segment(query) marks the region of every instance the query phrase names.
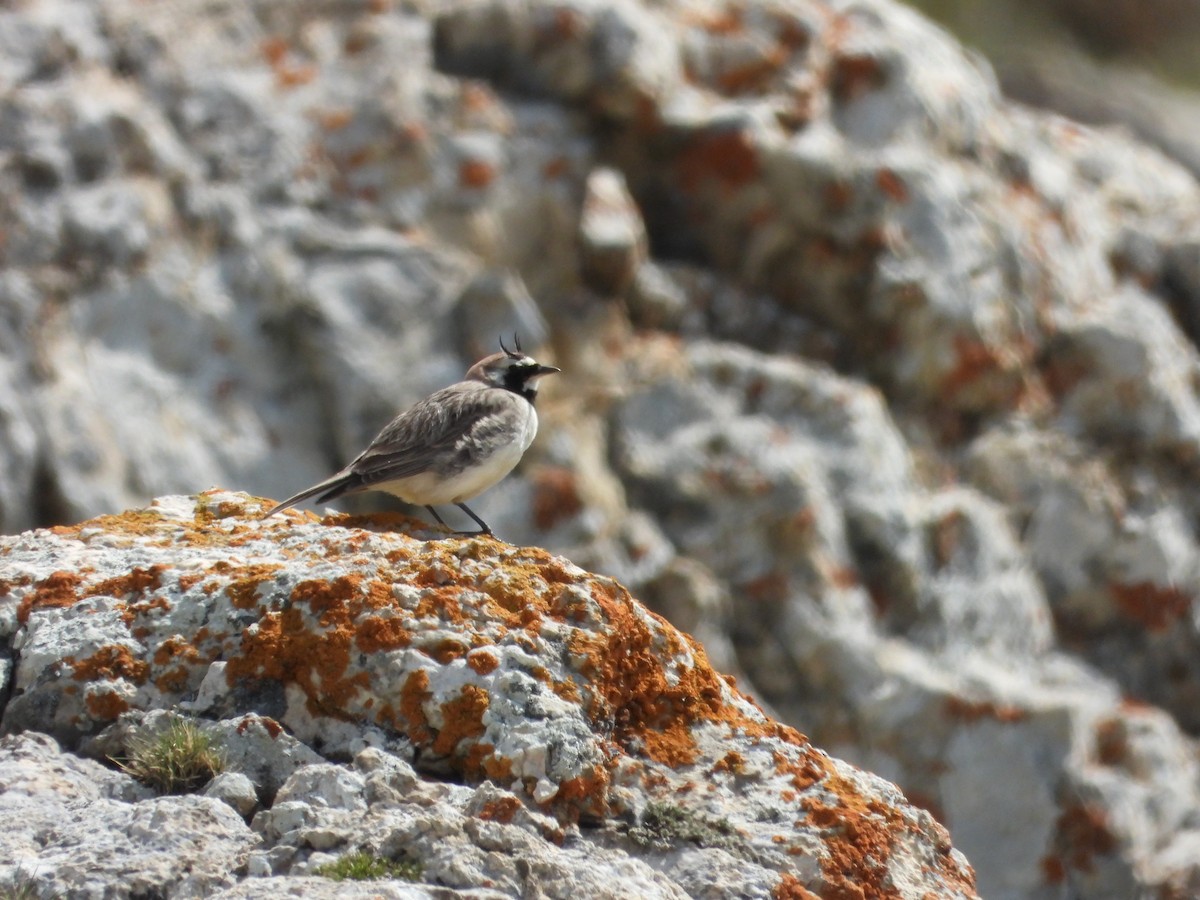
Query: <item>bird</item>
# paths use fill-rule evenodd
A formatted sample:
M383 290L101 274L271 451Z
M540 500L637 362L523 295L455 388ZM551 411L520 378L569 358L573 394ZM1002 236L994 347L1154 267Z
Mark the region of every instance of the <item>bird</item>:
M562 371L558 367L543 365L522 351L518 336L513 333L514 350L510 350L500 338L501 351L487 356L469 368L463 380L437 391L396 416L358 457L337 473L283 501L266 513L266 518L313 497L319 502L368 490L387 492L410 504L424 506L442 527L449 528L434 506L455 504L480 526L479 532L453 532L457 536L493 535L490 526L464 503L496 484L513 470L536 436L539 421L535 408L539 378Z

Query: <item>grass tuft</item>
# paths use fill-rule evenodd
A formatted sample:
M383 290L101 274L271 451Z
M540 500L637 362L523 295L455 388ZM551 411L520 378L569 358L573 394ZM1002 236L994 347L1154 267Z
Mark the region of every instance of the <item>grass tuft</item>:
M160 794L183 794L197 791L225 769L225 760L220 751L213 747L211 739L193 721L178 718L159 734L131 742L128 759L114 761L122 770Z
M26 871L14 870L6 880L0 881L0 900L42 900L42 896L39 891L35 875ZM51 900L58 900L65 895L57 892L49 896Z
M422 871L422 863L413 859L394 860L378 857L364 851L360 851L340 857L334 862L318 867L313 871L315 875L336 880L368 881L387 879L396 879L408 881L416 881L420 879Z

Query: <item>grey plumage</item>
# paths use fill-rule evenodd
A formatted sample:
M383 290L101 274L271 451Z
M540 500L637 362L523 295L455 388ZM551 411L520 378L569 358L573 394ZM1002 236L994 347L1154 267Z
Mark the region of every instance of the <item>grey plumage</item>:
M465 510L481 527L481 533L491 533L487 524L463 503L493 485L512 470L537 433L535 405L538 378L560 370L542 365L519 351L515 352L506 350L479 361L469 370L464 380L438 391L396 416L355 460L335 475L297 494L268 511L268 516L313 497L320 503L350 493L373 489L388 492L407 502L425 506L440 524L445 524L433 506L452 503Z

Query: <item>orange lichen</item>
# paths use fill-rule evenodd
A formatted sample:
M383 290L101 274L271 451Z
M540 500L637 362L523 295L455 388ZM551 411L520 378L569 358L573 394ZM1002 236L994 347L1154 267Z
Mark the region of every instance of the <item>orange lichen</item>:
M457 625L463 624L465 620L457 598L461 595L461 590L456 587L448 587L431 589L423 593L411 611L416 618L427 620L439 620L445 623Z
M756 181L761 171L760 153L749 133L739 129L724 128L713 130L693 137L677 161L680 181L685 190L692 191L710 182L714 182L727 190L735 190Z
M1021 722L1028 717L1028 711L1016 706L988 701L976 701L957 696L948 696L943 703L944 713L949 717L970 723L983 718L991 719L1005 723Z
M789 578L784 572L772 571L738 585L737 590L747 600L757 604L776 605L787 599L789 591Z
M901 203L907 202L909 198L909 192L906 184L894 171L888 168L881 168L876 175L876 184L889 199Z
M906 821L901 811L875 798L864 798L849 780L830 771L821 786L836 798L831 802L810 797L801 800L800 806L806 813L807 823L821 830L826 853L820 861L824 884L820 896L837 900L864 900L868 898L891 898L900 896L889 874L888 862L893 848L905 834L913 832L916 826ZM939 874L949 887L970 895L975 893L973 871L961 869L952 859L948 833L935 823L931 826L937 830L936 848L939 854Z
M373 616L360 623L355 636L355 643L359 650L366 653L374 653L387 651L409 646L413 635L403 626L401 618Z
M126 645L104 645L90 656L78 661L70 655L64 659L73 667L73 678L78 681L92 681L101 679L112 680L119 678L124 678L139 685L145 682L148 676L149 664L143 660L136 658Z
M1111 717L1101 721L1095 726L1096 758L1104 765L1112 767L1123 765L1129 758L1130 748L1127 724L1121 717Z
M140 601L130 598L125 601L125 608L121 615L122 619L127 625L131 625L138 616L148 614L156 610L165 612L171 609L171 604L164 596L153 596Z
M265 679L298 684L305 693L309 712L345 718L352 716L348 709L351 701L369 684L369 676L364 671L347 677L353 633L346 609L329 610L318 628L307 621L297 604L285 610L265 613L255 628L243 631L241 648L227 660L226 677L231 686L243 679ZM331 598L313 585L302 591L298 585L299 597L320 606ZM333 588L332 593L341 594L341 588Z
M798 759L794 759L782 752L777 751L772 754L776 773L790 776L790 782L797 792L803 792L824 779L829 772L828 767L824 758L812 753L805 753Z
M1053 398L1061 400L1073 391L1077 385L1088 380L1092 374L1094 364L1076 355L1064 354L1051 354L1041 367L1042 379L1046 389Z
M801 803L808 811L810 824L825 832L822 839L828 854L821 859L821 871L825 882L821 896L835 900L862 900L867 897L883 897L899 896L888 887L888 861L897 832L897 823L890 816L891 811L872 802L864 803L860 799L848 805L831 807L812 800Z
M236 732L240 735L245 734L251 725L257 724L263 728L271 739L277 738L280 734L284 733L283 727L275 720L271 718L252 714L247 714L239 723L236 727Z
M1057 841L1061 851L1060 855L1064 864L1078 871L1089 872L1093 869L1095 855L1108 855L1118 848L1117 839L1111 830L1105 813L1101 808L1080 804L1075 804L1064 809L1057 821Z
M468 648L464 646L460 639L456 637L449 637L433 644L423 647L424 652L440 664L445 665L461 657L466 653Z
M515 797L510 795L486 802L476 815L480 819L488 821L495 821L503 823L510 823L516 814L522 807L521 802Z
M241 609L252 609L258 606L260 585L273 579L282 569L282 565L271 563L260 563L237 569L237 578L231 578L224 590L234 608ZM214 571L219 571L220 563L213 567Z
M308 84L316 78L318 71L316 67L310 64L289 63L285 62L275 68L276 82L279 87L284 89Z
M56 526L49 531L56 535L86 542L82 535L85 530L90 533L110 535L122 534L136 536L154 536L158 534L163 522L161 514L155 509L129 510L117 515L110 514L102 515L73 526Z
M552 158L543 165L542 170L542 175L544 179L549 181L561 179L569 173L571 169L570 161L565 156L557 156Z
M243 518L247 516L248 510L246 503L239 500L235 501L226 498L216 499L222 496L222 492L218 489L206 490L195 496L197 501L193 510L193 520L196 525L203 527L225 519L238 518ZM246 526L238 525L236 530L245 530Z
M569 809L589 812L595 815L604 816L609 812L608 791L611 779L608 770L601 766L593 766L587 774L563 781L560 785L554 801L567 805Z
M318 579L299 582L293 589L290 596L292 603L306 603L314 613L324 613L342 608L358 591L362 581L361 576L341 576L331 580Z
M61 608L70 606L82 599L80 592L81 576L77 573L65 571L55 571L46 578L34 584L33 589L22 598L18 608L18 621L23 624L27 622L31 612L36 609Z
M1138 623L1151 632L1163 632L1189 614L1192 606L1192 597L1179 587L1143 581L1132 583L1115 583L1109 586L1111 593L1118 607L1124 615Z
M450 755L458 746L460 741L481 735L486 730L481 719L489 706L488 693L476 685L468 684L463 686L458 696L442 704L441 711L443 719L443 726L437 733L432 745L435 752L444 755Z
M189 687L190 676L191 672L186 668L181 666L165 670L154 678L154 684L161 691L165 693L181 693Z
M696 761L697 751L687 722L681 718L669 718L658 728L649 728L639 729L642 748L649 758L673 768L689 765Z
M533 495L532 504L534 525L541 531L548 531L561 522L570 520L584 508L574 472L566 467L543 467L536 472L533 479Z
M550 688L559 696L569 701L577 703L581 701L582 697L579 687L574 681L570 679L564 680L551 680L549 683Z
M99 721L112 721L118 718L129 709L129 704L122 696L114 691L109 690L90 693L86 698L85 703L89 716L93 719Z
M488 186L496 178L497 174L495 166L483 160L463 160L459 166L459 183L463 188L480 189Z
M740 753L736 751L729 751L723 758L713 765L711 772L714 774L721 772L728 772L734 774L741 774L744 770L746 762L745 757Z
M465 778L473 780L481 780L487 776L488 764L495 761L494 752L495 748L492 744L482 741L477 741L467 746L465 756L460 757L461 772Z
M429 675L426 669L416 669L408 675L400 693L400 722L410 740L415 744L422 745L430 741L431 731L424 710L424 704L430 700L432 695L429 689Z
M1048 855L1041 860L1040 867L1043 874L1043 878L1047 883L1054 884L1058 884L1065 880L1067 872L1066 867L1062 859L1055 855Z
M333 132L346 128L354 119L354 110L347 108L335 108L337 109L319 110L310 115L323 130Z
M154 652L152 660L156 666L164 666L173 661L195 663L204 662L196 648L181 637L177 636L172 636L163 641Z
M886 82L886 74L878 59L869 55L846 54L835 58L831 66L830 85L831 94L841 103L852 102L867 93L883 86Z
M165 693L175 693L184 691L189 687L192 674L201 672L199 667L208 661L199 652L196 647L176 635L165 640L155 651L152 660L155 666L164 670L154 677L154 684ZM172 662L177 664L167 668Z
M509 758L492 754L493 748L489 745L476 745L487 748L487 754L482 756L481 764L484 775L492 781L502 784L511 783L513 779L512 762Z
M962 334L953 337L955 364L942 378L942 387L949 396L953 397L972 387L976 386L987 378L1002 373L1011 373L1024 365L1033 348L1015 340L1002 348ZM1002 389L1009 395L999 398L1008 402L1015 402L1019 397L1022 385L1015 383Z
M261 40L259 46L260 52L268 64L273 67L281 63L289 52L288 44L284 38L277 36L271 36Z
M155 565L147 569L135 567L127 574L102 581L87 588L88 596L109 596L123 600L131 595L140 595L161 587L161 577L166 568L162 565Z
M485 675L489 674L499 666L500 662L494 653L489 651L480 650L470 652L466 658L467 665L479 675Z

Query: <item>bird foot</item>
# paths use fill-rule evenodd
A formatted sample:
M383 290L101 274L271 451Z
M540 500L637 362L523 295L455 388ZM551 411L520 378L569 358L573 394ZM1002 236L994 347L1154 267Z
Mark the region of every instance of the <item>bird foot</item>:
M453 531L450 536L455 537L478 537L485 536L495 538L494 534L490 529L471 531Z

